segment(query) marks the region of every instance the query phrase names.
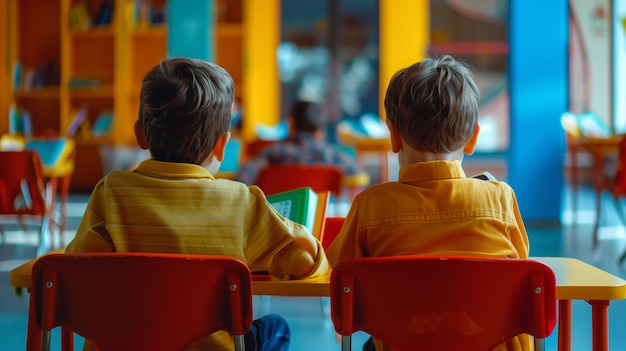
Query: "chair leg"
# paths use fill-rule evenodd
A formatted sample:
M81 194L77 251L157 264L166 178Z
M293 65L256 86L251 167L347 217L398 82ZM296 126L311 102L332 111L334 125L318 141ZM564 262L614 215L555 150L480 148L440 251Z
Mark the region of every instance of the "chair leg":
M50 338L51 332L49 331L42 331L41 346L41 350L44 351L49 351L50 349Z
M351 351L351 335L342 335L342 351Z
M74 337L73 332L70 328L62 327L61 328L61 337L62 351L74 351Z
M617 196L613 196L613 200L616 210L621 221L623 226L626 228L626 215L618 197ZM622 263L626 258L626 248L621 255L619 259L619 263Z
M36 256L40 256L44 254L49 251L48 248L51 248L53 238L52 237L52 232L50 229L50 225L51 225L49 216L46 214L43 218L41 224L39 236L39 241L37 249Z
M599 230L601 219L601 194L598 194L596 201L596 216L593 231L593 247L594 249L598 247L599 239Z
M242 335L235 335L234 338L235 347L235 351L245 351L245 347L244 336Z

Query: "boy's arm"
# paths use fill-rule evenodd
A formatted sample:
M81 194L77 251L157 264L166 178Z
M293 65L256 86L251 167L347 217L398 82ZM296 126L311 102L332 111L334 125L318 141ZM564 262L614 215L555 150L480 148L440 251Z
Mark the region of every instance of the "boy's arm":
M328 262L320 242L312 236L306 228L281 216L269 203L260 189L255 186L251 186L248 207L246 214L244 230L245 234L244 243L244 250L248 265L252 267L264 270L277 277L296 279L311 277L326 274L329 270Z
M512 195L513 209L515 220L517 225L514 229L510 234L511 240L518 253L520 258L527 258L529 255L529 241L525 227L519 208L514 192Z
M115 251L111 238L105 228L104 213L105 215L105 198L103 192L103 181L100 181L94 189L88 203L84 214L75 236L65 249L66 253L91 252L108 252Z
M360 203L358 195L357 195L352 204L339 233L326 251L327 256L330 263L331 267L335 267L340 263L350 258L367 256L367 247L362 247L361 240L359 240L359 231L358 224L359 212L358 208Z

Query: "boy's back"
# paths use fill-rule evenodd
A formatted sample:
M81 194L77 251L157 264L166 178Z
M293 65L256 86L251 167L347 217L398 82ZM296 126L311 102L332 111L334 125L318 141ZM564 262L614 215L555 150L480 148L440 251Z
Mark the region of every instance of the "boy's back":
M268 206L264 194L256 187L248 187L241 183L214 178L201 167L189 164L178 164L148 160L141 163L135 171L118 171L109 174L96 186L84 217L77 231L77 238L68 245L67 252L117 251L122 252L176 252L181 253L226 255L236 257L249 265L254 270L256 266L278 277L300 278L314 273L323 261L318 254L318 242L302 227L275 214L274 209ZM98 224L102 219L104 213L106 233L102 233Z
M528 241L512 189L504 182L488 181L465 177L459 161L436 161L406 166L402 168L397 182L374 185L357 195L354 200L340 234L327 251L327 255L332 267L351 257L367 257L424 254L422 255L473 255L516 258L528 256Z

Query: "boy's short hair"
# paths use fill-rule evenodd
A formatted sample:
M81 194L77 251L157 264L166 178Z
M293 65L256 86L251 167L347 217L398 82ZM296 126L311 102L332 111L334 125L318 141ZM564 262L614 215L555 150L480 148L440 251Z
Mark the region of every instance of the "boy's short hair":
M167 58L150 70L144 78L140 96L139 123L145 134L147 143L153 159L160 161L183 163L202 164L212 151L218 138L229 130L231 118L231 109L234 99L234 83L228 72L216 64L197 59L187 58Z
M455 151L463 147L472 138L478 119L480 94L467 65L447 55L439 57L427 58L395 73L388 86L384 103L387 117L396 127L403 140L414 149L421 152L442 153L447 153Z
M297 101L291 106L290 113L294 126L294 129L298 132L313 133L320 129L323 125L323 115L321 106L317 103L306 101Z

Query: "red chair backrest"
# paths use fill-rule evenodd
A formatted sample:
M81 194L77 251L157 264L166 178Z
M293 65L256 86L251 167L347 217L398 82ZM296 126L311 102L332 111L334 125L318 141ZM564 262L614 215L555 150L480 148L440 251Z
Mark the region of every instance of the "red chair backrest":
M30 150L22 151L6 151L0 152L0 198L0 214L20 214L43 215L46 213L45 193L45 182L42 173L42 166L40 158L37 152ZM28 190L27 195L30 199L30 208L23 206L19 208L15 208L14 204L16 197L21 196L26 189L21 188L24 180Z
M622 138L619 145L617 165L615 177L614 181L613 194L618 195L626 195L626 138Z
M490 259L453 257L439 258L420 256L398 256L396 257L358 258L342 262L333 269L331 277L331 316L337 333L347 336L361 330L393 346L398 350L490 350L509 338L525 333L542 339L550 335L556 323L556 291L554 274L548 266L537 261L516 259Z
M266 195L269 195L294 189L304 187L310 187L316 192L330 191L336 195L340 194L341 190L341 185L342 171L338 166L326 164L272 164L261 171L255 183L255 184L261 188Z
M324 250L327 250L330 245L335 239L339 233L342 227L346 217L326 217L325 222L324 230L321 236L321 243Z
M41 257L34 265L32 277L31 308L35 308L36 324L41 330L48 331L57 326L67 327L94 343L102 350L181 350L189 343L218 330L225 330L234 335L242 335L249 330L253 317L250 272L245 264L231 257L156 253L93 253L89 254L52 254Z

